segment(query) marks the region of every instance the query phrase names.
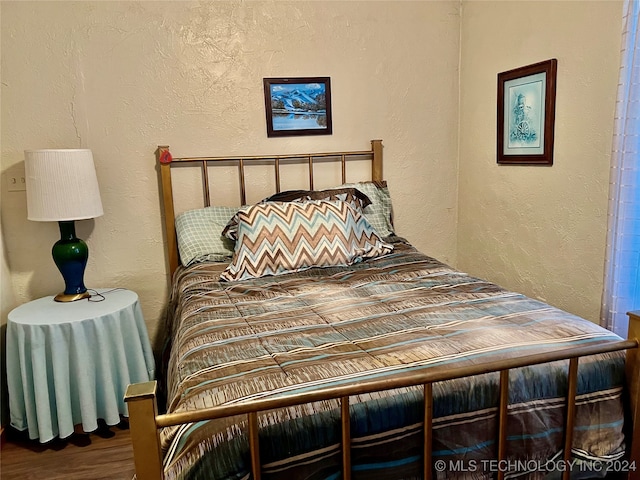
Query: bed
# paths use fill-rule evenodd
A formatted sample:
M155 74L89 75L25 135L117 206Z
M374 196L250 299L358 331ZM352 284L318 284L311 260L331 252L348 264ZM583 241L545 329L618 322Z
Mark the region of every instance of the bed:
M609 473L638 478L638 319L632 316L627 340L574 315L454 269L416 249L393 230L391 199L382 175L382 141L374 140L368 150L274 156L173 158L168 147L158 147L169 268L172 281L167 329L170 348L162 390L168 413L158 414L158 386L154 381L130 386L126 395L138 479L350 479L481 478L603 477ZM190 165L200 169L205 207L175 214L171 168ZM211 206L209 170L220 164L237 166L241 208ZM275 194L247 206L245 170L252 162L274 166ZM308 165L308 180L301 190L281 190L280 169L286 162ZM337 189L313 189L318 166L337 161L342 182ZM369 180L347 184L347 164L364 159L371 162Z

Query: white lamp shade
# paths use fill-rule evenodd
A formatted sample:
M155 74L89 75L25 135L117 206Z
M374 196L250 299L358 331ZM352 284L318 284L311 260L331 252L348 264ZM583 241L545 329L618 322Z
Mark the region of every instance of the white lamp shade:
M28 220L37 221L66 221L88 219L103 216L103 210L96 173L91 150L87 149L43 149L43 150L25 150L25 172L27 199Z

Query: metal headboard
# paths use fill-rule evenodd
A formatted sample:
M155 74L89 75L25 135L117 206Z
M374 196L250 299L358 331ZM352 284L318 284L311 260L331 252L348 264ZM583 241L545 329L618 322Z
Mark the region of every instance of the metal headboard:
M163 214L166 236L170 278L179 265L179 258L175 225L175 213L172 183L171 168L177 166L194 166L200 168L204 202L204 207L211 206L208 169L222 163L228 164L233 163L237 164L240 186L240 200L242 205L246 204L245 166L260 163L272 163L274 167L276 193L280 192L281 185L280 178L280 168L283 161L295 161L308 164L309 182L309 189L314 189L314 162L320 160L341 162L341 169L342 183L346 183L346 165L348 160L361 160L366 159L372 161L371 180L383 182L382 140L372 140L370 150L317 153L231 157L196 157L174 158L169 150L169 146L158 146L156 153L157 160L160 166L160 177L162 194Z

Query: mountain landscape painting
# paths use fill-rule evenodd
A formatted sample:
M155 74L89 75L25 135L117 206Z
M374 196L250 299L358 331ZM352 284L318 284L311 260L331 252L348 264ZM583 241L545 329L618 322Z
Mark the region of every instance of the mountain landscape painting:
M267 124L268 136L331 134L330 86L328 77L277 79L265 79L265 103L267 115Z

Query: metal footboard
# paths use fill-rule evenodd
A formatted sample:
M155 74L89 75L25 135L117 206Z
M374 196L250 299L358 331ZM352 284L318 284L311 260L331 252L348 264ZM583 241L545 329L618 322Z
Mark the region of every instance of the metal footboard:
M564 435L564 462L570 461L574 421L579 357L628 349L628 357L637 358L638 339L634 339L568 349L477 365L461 367L447 371L428 371L410 375L399 375L381 380L357 382L353 384L272 399L265 399L233 405L216 407L195 411L159 415L157 411L155 382L130 385L125 398L129 408L131 434L138 480L158 480L163 478L162 459L158 429L176 425L237 415L248 415L248 434L251 456L252 478L257 480L261 479L261 467L259 450L258 413L265 410L288 407L323 400L338 399L340 403L342 432L342 479L347 480L351 479L351 442L349 408L349 396L422 385L424 390L424 456L423 479L430 480L433 474L431 455L433 392L432 383L500 371L500 394L498 414L497 462L506 460L507 411L509 394L509 370L516 368L561 360L569 360L568 386ZM562 480L568 480L570 470L564 470ZM504 477L504 471L499 470L496 476L500 480ZM630 478L637 478L639 472L631 472ZM634 437L639 437L637 424Z

